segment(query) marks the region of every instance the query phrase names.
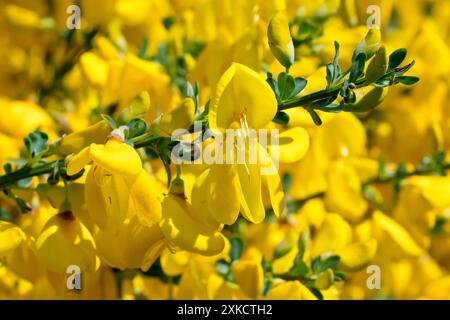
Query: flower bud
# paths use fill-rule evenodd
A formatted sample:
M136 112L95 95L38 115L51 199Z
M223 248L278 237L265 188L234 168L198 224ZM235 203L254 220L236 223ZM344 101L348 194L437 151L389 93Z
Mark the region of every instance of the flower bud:
M379 28L378 27L374 27L370 29L369 30L365 37L358 45L355 50L354 57L356 57L359 53L364 52L366 55L366 59L370 59L379 49L381 45L381 33Z
M273 54L276 58L284 67L288 68L294 63L295 53L294 47L290 33L288 18L283 12L279 12L273 16L269 23L268 30L268 40L270 48Z

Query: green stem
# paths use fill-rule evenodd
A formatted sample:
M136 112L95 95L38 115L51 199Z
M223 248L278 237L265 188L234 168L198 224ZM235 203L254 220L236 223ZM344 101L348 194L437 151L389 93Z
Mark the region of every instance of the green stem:
M24 179L49 173L51 173L53 169L53 166L56 161L53 161L33 167L26 166L14 172L0 176L0 189L2 189L23 179ZM65 160L56 160L63 163Z
M300 97L296 97L281 102L278 106L278 111L280 111L296 107L302 107L311 106L314 110L315 108L313 104L314 102L323 100L337 95L342 88L343 84L339 84L338 86L318 91L311 94ZM357 80L355 84L356 88L364 86L365 78Z

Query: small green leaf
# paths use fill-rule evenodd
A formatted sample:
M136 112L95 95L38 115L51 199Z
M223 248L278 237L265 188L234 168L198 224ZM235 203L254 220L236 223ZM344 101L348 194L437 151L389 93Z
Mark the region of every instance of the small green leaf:
M405 59L407 54L407 50L405 48L401 48L396 50L389 56L389 69L391 70L398 67L404 60Z
M294 78L290 75L284 72L281 72L278 78L278 88L280 95L280 100L284 100L290 97L292 92L294 92L296 85Z
M230 239L230 252L229 254L232 261L238 260L240 257L243 251L243 247L244 247L242 239L239 237L234 237Z
M47 147L48 137L46 133L38 131L34 131L24 138L24 143L29 156L33 158L39 153L44 151Z
M320 268L322 261L322 260L321 256L319 256L314 259L313 260L311 264L311 266L313 273L317 273L320 272Z
M295 279L297 279L303 277L304 277L308 274L309 270L308 266L306 264L302 259L303 258L299 255L298 254L295 258L294 263L290 270L289 269L288 276Z
M336 255L334 255L329 257L324 261L323 261L320 267L320 272L323 272L327 270L328 269L336 269L339 264L340 260L340 257Z
M286 193L288 192L292 184L292 175L290 173L286 172L282 177L282 184L283 192Z
M272 121L277 124L282 125L286 125L288 124L290 119L288 114L287 113L282 111L278 111L275 116L273 120Z
M278 100L280 93L278 87L277 81L274 79L272 73L268 72L266 81L272 89L275 94Z
M134 118L136 119L132 119L127 125L127 126L129 129L128 138L130 139L141 135L145 133L147 129L147 124L144 120L139 118Z
M306 109L312 118L315 124L315 125L320 126L322 123L322 121L320 117L312 108L308 106Z
M323 300L323 296L321 292L316 288L312 287L308 287L309 290L315 295L318 300Z
M366 60L366 53L362 52L358 54L354 60L352 65L349 79L350 83L355 83L358 79L363 73Z
M280 242L275 248L273 256L273 260L278 259L286 255L292 248L292 244L288 241L284 240Z
M101 116L109 125L113 130L117 128L117 125L115 121L111 116L104 114L101 115Z
M379 50L377 52L375 56L370 62L367 68L366 73L365 79L367 85L378 80L384 76L387 70L387 60L386 51L384 46L381 46Z
M405 85L412 85L416 83L420 80L420 78L415 76L401 76L396 78L400 81L399 82Z
M307 249L309 243L310 235L309 229L305 229L300 235L297 246L298 246L298 256L301 258L303 258L304 254Z
M299 77L294 78L295 86L292 92L290 93L289 98L295 97L296 96L305 88L307 84L307 80L303 78Z
M138 57L142 59L144 59L146 57L147 47L148 49L148 44L149 42L147 37L144 37L141 41L141 42L139 46L138 53Z

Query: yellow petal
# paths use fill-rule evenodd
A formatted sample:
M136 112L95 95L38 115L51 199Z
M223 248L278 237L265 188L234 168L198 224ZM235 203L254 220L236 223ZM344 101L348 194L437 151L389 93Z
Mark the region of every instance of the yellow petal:
M78 153L72 156L67 158L66 169L66 171L69 176L77 174L79 172L91 161L89 153L89 147L87 147L83 149Z
M297 281L288 281L279 284L271 288L267 297L268 300L317 300L317 298L313 295L309 289L304 286L301 282Z
M132 183L129 186L129 193L130 197L129 202L129 212L132 214L136 214L140 222L148 226L158 223L161 217L161 204L157 194L161 194L160 189L155 180L151 178L147 172L143 168L136 179L132 179Z
M279 155L279 161L282 163L291 163L296 162L302 159L305 155L308 150L309 146L309 137L308 132L304 129L300 127L295 127L284 131L280 133L278 137L279 141L278 151Z
M13 224L5 221L0 221L0 256L3 256L9 253L18 247L25 239L25 235L21 229Z
M181 274L184 270L188 264L192 255L188 252L184 251L174 252L176 253L172 253L167 249L162 252L160 260L161 266L165 274L169 276L176 276Z
M374 230L376 237L381 238L382 240L386 239L390 249L395 252L399 251L399 252L411 257L416 257L420 256L424 254L424 250L418 246L414 240L408 232L397 222L391 218L380 212L377 211L373 214ZM384 247L380 244L380 249Z
M354 243L342 249L336 251L335 253L340 256L340 268L345 271L355 272L367 266L373 259L376 253L377 247L377 241L373 238L367 241Z
M220 164L216 165L212 165L209 174L208 206L211 213L215 220L221 223L230 225L235 222L239 214L240 206L239 181L235 166L226 164Z
M160 222L161 229L170 247L176 250L184 250L209 256L221 253L225 245L225 241L222 234L213 230L209 230L199 222L192 218L192 208L185 200L176 195L168 194L164 200L162 206L162 218Z
M58 215L56 215L48 221L42 232L36 241L37 254L42 263L51 271L59 273L65 273L68 266L73 265L79 266L82 271L92 270L96 270L98 266L94 241L90 233L85 226L80 223L77 218L71 219L66 219Z
M105 60L104 60L95 54L91 52L86 52L80 57L80 61L81 69L88 83L95 87L100 88L105 86L108 76L108 66Z
M87 208L90 216L94 222L101 228L114 229L114 230L118 229L126 216L129 200L129 190L125 182L122 177L115 175L111 175L101 168L95 165L91 167L91 168L86 179L85 188L85 196Z
M220 197L220 192L216 191L220 190L233 198L232 190L229 190L232 192L222 191L229 187L229 183L224 184L224 189L220 188L216 188L216 184L224 181L217 177L212 182L210 178L210 169L203 171L195 181L193 188L192 186L191 197L192 211L195 218L199 221L201 221L213 230L219 230L224 222L216 218L216 214L220 219L224 216L227 217L229 213L227 206L231 205L237 208L235 213L236 217L233 221L234 222L239 212L239 199L237 195L234 201L229 197L227 201L223 201L225 197ZM216 190L210 192L210 188ZM210 206L210 201L214 203ZM226 207L221 207L223 203Z
M265 211L262 199L262 194L261 190L262 182L260 170L262 168L257 164L236 164L241 192L241 202L242 213L246 219L253 223L258 223L262 222L265 216Z
M284 209L284 194L280 178L274 163L273 164L272 158L268 155L266 151L262 146L258 146L259 150L260 162L260 170L268 170L267 172L263 172L262 177L261 175L263 185L266 189L269 195L271 206L276 216L279 217Z
M104 120L102 120L80 131L78 131L62 137L60 142L57 145L57 152L62 155L68 155L68 154L80 152L83 148L87 147L92 143L96 143L101 144L105 142L108 136L111 131L111 128L108 123Z
M340 215L331 213L327 214L321 226L313 240L312 247L312 256L315 257L327 252L335 250L340 249L348 245L351 241L352 235L352 231L350 226Z
M142 166L140 157L134 148L125 143L112 138L103 146L103 145L92 144L89 149L90 156L93 161L111 173L127 175L138 175L141 171Z
M260 262L252 260L240 260L235 262L232 266L231 270L233 275L236 282L240 287L243 292L251 298L255 299L261 294L263 286L264 279L264 275L262 267Z
M214 94L211 100L209 112L209 122L212 129L224 129L229 128L232 123L239 120L241 116L246 115L248 123L251 128L261 128L270 123L277 111L277 102L274 93L268 84L253 70L243 65L234 62L231 67L224 73L218 83Z
M355 222L362 218L367 209L367 203L364 198L362 193L360 180L354 169L344 162L338 162L330 167L328 175L328 190L326 191L325 202L326 206L332 211L340 214L349 220Z

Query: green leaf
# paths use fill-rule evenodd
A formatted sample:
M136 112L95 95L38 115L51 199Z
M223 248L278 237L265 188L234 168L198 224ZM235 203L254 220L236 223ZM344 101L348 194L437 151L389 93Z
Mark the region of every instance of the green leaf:
M28 155L33 158L39 153L45 151L47 147L48 137L46 133L38 131L34 131L24 138L24 142Z
M335 47L335 55L332 63L327 64L327 74L326 78L327 78L328 87L330 86L337 81L341 75L341 72L340 67L338 62L340 51L340 47L339 43L335 41L334 43Z
M363 74L366 60L366 55L364 52L360 52L355 58L352 65L349 79L350 83L355 83L359 77Z
M405 85L412 85L416 83L420 80L420 78L415 76L401 76L396 78L400 81L399 82Z
M290 119L288 114L287 113L282 111L278 111L272 121L277 124L282 125L286 125L288 124Z
M273 256L273 260L278 259L286 255L292 248L292 244L288 241L284 240L280 242L275 248Z
M128 138L130 139L141 135L145 133L147 129L147 124L144 120L139 118L134 118L136 119L132 119L127 125L127 126L129 129Z
M280 95L280 100L284 100L290 97L292 92L294 92L296 85L294 78L290 75L285 72L281 72L278 78L278 88Z
M320 268L322 261L322 260L321 256L319 256L314 259L313 260L311 264L311 268L314 274L320 272Z
M242 254L244 245L242 239L239 237L234 237L230 239L230 252L229 254L232 261L238 260Z
M264 297L265 296L269 293L272 283L272 277L270 273L266 273L264 276L264 281L262 293Z
M396 68L403 62L406 57L407 53L407 51L405 48L401 48L396 50L389 56L389 68L390 70Z
M335 282L340 281L344 281L346 278L345 272L341 271L336 271L334 274L334 280Z
M293 265L289 271L289 277L296 278L300 278L304 277L308 274L309 270L308 266L306 264L299 255L297 255L294 261L294 263Z
M322 300L323 300L323 296L321 292L316 288L312 287L308 287L309 290L315 295L317 299Z
M386 51L384 46L381 46L379 50L377 52L375 56L370 62L368 66L366 71L365 82L368 85L378 80L384 76L387 70L387 62Z
M113 130L117 128L117 125L115 121L111 116L104 114L101 115L101 116L109 125Z
M282 182L281 180L283 192L286 193L288 192L292 184L292 175L287 172L282 176Z
M138 57L142 59L145 59L148 46L148 44L149 42L147 37L144 37L141 41L141 42L139 46L138 53Z
M322 123L322 121L319 115L309 106L307 106L306 109L312 118L315 124L315 125L320 126Z
M329 257L324 261L323 261L320 267L320 272L323 272L327 270L328 269L336 269L339 264L340 260L340 257L336 255L334 255Z
M297 246L298 246L298 256L301 258L303 258L304 254L307 249L309 242L310 236L309 229L306 229L300 234Z
M278 100L280 93L278 87L277 81L273 78L273 74L269 72L268 71L266 81L272 89L275 94Z
M297 77L294 79L295 85L293 91L290 93L289 98L292 98L296 96L305 88L307 84L307 80L303 78L299 77Z

